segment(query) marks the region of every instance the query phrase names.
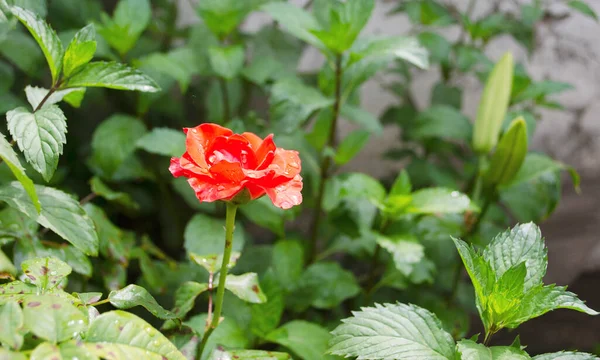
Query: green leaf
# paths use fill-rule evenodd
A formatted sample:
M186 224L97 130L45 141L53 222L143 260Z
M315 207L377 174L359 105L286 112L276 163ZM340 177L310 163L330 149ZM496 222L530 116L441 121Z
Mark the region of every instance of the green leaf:
M247 335L240 326L236 323L234 319L230 317L226 317L213 332L206 343L202 357L200 360L208 360L212 350L218 346L222 346L226 348L242 349L248 346L249 342ZM191 318L186 322L184 324L194 330L194 331L201 339L206 327L207 314L201 314Z
M568 352L564 352L550 353L534 356L532 360L596 360L599 358L596 356L591 354L576 352Z
M72 244L87 255L96 256L98 251L98 238L92 221L87 215L77 201L67 194L59 190L52 188L39 185L35 186L42 208L41 213L38 214L28 195L19 182L13 182L0 188L0 199L29 217L36 220L41 225L50 229L63 238Z
M429 53L431 60L435 62L442 63L446 63L451 52L452 46L448 40L444 37L436 33L432 32L421 32L418 36L419 41L422 45L426 47Z
M119 90L126 90L146 92L156 92L161 90L154 80L138 70L115 62L92 62L84 65L74 74L70 77L62 87L64 88L83 87L101 87Z
M252 333L262 338L263 338L270 332L277 328L279 324L284 311L285 304L283 290L278 283L277 280L275 271L268 270L261 280L261 286L266 296L267 300L264 304L253 304L251 307L251 312L250 329Z
M15 76L13 68L8 64L0 60L0 94L4 94L8 92L11 88L14 82Z
M421 214L461 213L470 209L472 205L470 199L465 194L446 188L428 188L426 189L418 190L412 194L412 200L406 211L410 213Z
M331 358L325 354L327 347L327 343L331 336L327 330L316 324L300 320L294 320L273 331L266 336L266 340L279 344L289 349L300 358L304 360L326 360Z
M389 196L406 195L410 194L412 190L412 186L408 172L404 168L399 174L395 180L389 192Z
M272 231L279 236L284 236L284 225L287 213L283 210L277 207L275 207L268 197L263 197L252 201L244 205L239 208L242 214L256 224Z
M267 301L267 299L261 288L258 281L258 275L255 273L248 273L241 275L236 275L228 274L226 279L225 288L233 293L239 298L247 302L254 303L263 303ZM223 275L219 273L214 282L218 282L218 277Z
M561 179L558 173L554 172L546 172L541 174L534 180L527 182L517 184L508 188L501 189L500 196L502 203L506 205L509 210L516 219L520 222L541 221L549 217L557 207L562 192Z
M423 245L419 243L416 237L411 234L395 234L390 236L380 235L377 238L377 243L391 254L396 268L406 276L410 275L415 265L423 259L425 255L425 249Z
M458 110L462 109L462 104L463 92L462 88L454 86L448 85L442 82L437 83L432 90L431 99L431 105L442 105L449 106ZM471 135L472 131L471 126L469 126L469 132Z
M76 307L68 300L61 297L51 295L33 296L28 296L23 303L24 326L37 336L43 339L56 343L71 339L87 329L87 317Z
M38 214L41 210L41 206L35 188L33 181L28 177L16 153L10 144L6 139L3 134L0 133L0 157L7 165L17 180L20 182L30 198Z
M211 31L215 34L223 37L231 33L243 20L249 13L263 3L268 2L268 0L249 0L241 2L234 0L206 0L199 3L197 9L200 16Z
M244 48L240 45L233 45L235 46L221 47L212 47L208 49L209 60L213 70L217 75L225 79L230 80L237 76L243 67L245 58Z
M111 291L108 298L113 306L120 309L129 309L136 306L142 306L155 316L165 320L178 318L177 316L171 312L166 310L161 306L157 302L147 290L140 286L131 284L124 288L116 291Z
M359 61L351 65L346 71L355 71L366 66L379 62L383 65L387 65L391 60L403 60L422 69L426 69L429 65L427 49L422 46L416 38L412 37L392 36L394 37L374 37L355 42L356 43L351 50L353 56L358 57Z
M191 48L185 47L180 47L170 51L166 54L162 53L153 53L139 60L142 68L149 68L176 80L179 84L182 94L186 92L194 75L204 72L205 65L199 65L198 57Z
M15 352L12 352L0 347L0 359L3 360L28 360L28 359L24 354Z
M555 172L563 170L567 170L570 174L574 185L576 189L579 189L580 179L576 171L571 167L558 161L554 160L543 154L535 153L528 153L526 156L522 165L519 170L511 181L502 187L507 188L523 183L535 181L548 172Z
M347 103L343 103L341 107L340 112L342 117L350 122L351 122L360 126L371 133L379 135L383 133L383 128L378 119L374 115L360 107L356 106Z
M57 83L61 71L64 52L62 44L55 31L38 15L28 10L15 6L11 8L11 10L14 16L18 18L21 22L30 32L37 42L45 56L49 66L52 76L53 84Z
M17 275L17 271L13 263L4 252L0 249L0 273L3 273L4 275L8 274L14 277L15 276Z
M116 114L103 121L95 130L91 141L92 152L90 160L91 163L103 177L111 178L117 171L134 152L136 148L136 141L146 134L146 127L139 119L126 115Z
M476 120L474 125L473 134L473 146L474 150L480 153L487 153L497 145L500 130L508 107L512 85L513 71L513 58L510 53L506 53L503 57L494 67L488 77L480 102Z
M435 105L422 112L418 115L414 125L408 132L409 136L419 139L436 138L461 141L468 141L471 137L472 131L472 127L469 119L458 110L452 107L445 105Z
M43 65L43 54L34 40L23 32L17 31L11 31L5 39L1 41L0 52L5 58L9 60L19 69L31 76L38 76Z
M21 107L8 112L7 117L8 128L11 134L16 141L20 149L24 152L26 160L32 165L34 169L40 173L46 181L50 181L57 167L59 157L62 153L63 149L63 145L66 141L67 124L65 116L58 106L54 105L43 108L31 114L27 109Z
M168 128L154 128L154 129L137 140L136 146L150 153L173 157L180 157L185 151L186 138L183 132Z
M225 241L225 237L224 220L217 219L201 214L196 214L187 224L184 234L184 247L188 253L192 253L200 255L210 255L223 253ZM233 251L241 252L245 240L244 231L241 225L237 224L234 231L233 244Z
M175 304L172 313L178 318L183 319L193 308L197 297L204 292L208 290L208 284L204 283L199 283L191 281L186 281L175 291ZM162 328L166 330L174 328L177 324L175 321L169 321L164 324Z
M24 9L30 10L32 12L37 14L41 17L46 17L48 10L47 1L31 0L6 0L5 3L9 5L18 6Z
M103 210L101 208L90 203L84 204L84 209L89 216L93 221L97 230L99 241L99 249L101 254L106 258L117 261L121 264L126 265L129 259L131 250L135 241L135 236L131 233L123 231L110 222Z
M85 91L85 88L70 88L72 89L67 89L55 91L47 98L42 107L42 108L47 108L54 104L58 103L64 99L67 102L69 102L68 97ZM44 88L38 87L27 86L25 89L27 99L33 109L36 109L49 92L49 90ZM82 101L84 92L81 96ZM75 105L79 105L76 102Z
M361 291L353 274L341 267L338 263L328 262L320 262L312 264L308 267L299 280L296 290L292 293L290 301L298 302L297 306L300 308L305 308L310 305L319 309L333 309L345 300L354 297Z
M149 0L120 0L113 14L113 19L109 18L106 14L102 14L101 18L103 23L98 30L108 43L123 56L134 46L139 38L150 22L152 15L151 5Z
M487 186L493 187L510 183L521 168L526 156L528 144L527 141L527 130L525 121L521 116L513 121L509 129L502 137L494 153L491 158L489 167L484 176L484 180Z
M92 322L87 333L86 342L89 351L98 356L105 358L129 359L133 358L153 360L185 360L185 358L169 340L145 321L133 314L122 311L110 311L99 316Z
M309 13L299 7L287 2L272 2L263 6L262 10L266 11L270 16L291 34L296 37L320 49L324 50L326 47L315 35L311 30L316 30L320 29L320 26L316 19Z
M303 247L298 241L288 240L281 240L276 243L273 248L272 259L272 263L274 274L282 288L286 289L288 291L292 290L301 276L304 265L304 260Z
M215 254L202 256L194 253L190 253L189 255L192 261L199 265L203 267L211 274L215 274L220 270L223 260L223 254L213 255ZM233 268L236 264L241 254L238 252L232 252L230 258L227 268L229 269Z
M37 346L31 354L31 360L63 359L92 360L97 360L97 357L88 350L83 342L79 341L70 341L59 344L61 345L56 345L46 342Z
M91 61L96 51L97 44L95 38L95 29L93 24L89 24L76 33L66 50L64 58L64 76L69 77L75 70Z
M110 188L98 177L95 176L90 179L90 183L91 191L95 194L107 200L131 209L138 209L140 204L137 204L129 194L122 192L115 191Z
M526 291L541 284L546 271L547 263L547 251L544 244L540 230L535 224L531 223L517 225L510 230L504 232L496 236L483 251L483 258L489 263L498 279L511 268L523 262L526 263L527 272L524 289Z
M435 360L455 359L455 345L451 335L444 331L441 323L434 314L420 307L398 303L381 305L377 304L373 307L362 308L362 310L353 312L354 316L343 320L343 324L337 327L332 333L333 337L329 343L329 353L346 357L358 357L358 359L408 358L412 359Z
M576 0L572 0L568 2L568 6L577 11L594 19L598 22L598 16L592 8L587 4L583 1Z
M68 264L58 259L51 257L47 257L45 258L37 258L24 261L21 265L24 273L29 278L31 282L40 288L42 292L51 290L59 285L61 281L71 273L72 269Z
M356 130L347 135L341 142L338 147L334 158L335 162L339 165L343 165L347 163L354 158L366 144L368 141L370 136L370 132L363 130Z
M259 350L226 350L217 348L213 350L213 351L209 360L277 360L290 360L292 359L290 355L286 353L269 351Z
M486 347L486 346L467 339L463 339L457 343L457 349L460 355L460 360L524 360L531 359L528 354L520 349L510 346L502 346Z
M0 341L4 345L12 349L16 350L20 349L23 344L23 336L21 332L24 323L22 310L19 304L13 300L5 304L0 306L0 325Z
M546 80L529 84L529 86L515 96L513 100L514 103L517 103L528 100L534 100L539 101L544 100L546 96L563 92L574 88L571 84Z

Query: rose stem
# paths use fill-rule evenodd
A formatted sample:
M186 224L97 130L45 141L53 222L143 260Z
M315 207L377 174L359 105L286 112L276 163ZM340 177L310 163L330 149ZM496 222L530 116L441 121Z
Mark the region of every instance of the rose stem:
M324 193L326 180L329 176L329 171L331 164L331 157L326 154L325 150L334 146L338 120L341 103L342 62L342 54L337 54L335 61L335 100L333 106L332 122L330 128L328 142L323 152L322 157L320 179L316 202L316 208L314 213L311 231L311 235L308 252L307 252L309 263L312 263L316 257L317 253L317 242L322 210Z
M204 348L209 337L219 324L222 309L228 265L231 257L235 219L237 209L237 205L228 202L226 206L226 233L223 259L220 270L219 280L215 302L215 306L214 311L210 325L206 330L204 334L200 345L197 351L197 359L201 359Z

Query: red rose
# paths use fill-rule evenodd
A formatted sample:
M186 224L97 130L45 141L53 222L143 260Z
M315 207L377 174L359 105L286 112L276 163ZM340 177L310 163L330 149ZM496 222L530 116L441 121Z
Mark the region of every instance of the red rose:
M302 202L301 190L303 186L300 174L301 165L298 152L277 148L273 141L273 135L267 136L264 140L252 133L235 134L230 130L215 124L206 123L193 128L183 128L186 135L186 152L179 158L172 158L169 169L175 177L185 176L201 202L211 202L217 200L230 200L246 189L252 200L267 194L276 207L287 209Z

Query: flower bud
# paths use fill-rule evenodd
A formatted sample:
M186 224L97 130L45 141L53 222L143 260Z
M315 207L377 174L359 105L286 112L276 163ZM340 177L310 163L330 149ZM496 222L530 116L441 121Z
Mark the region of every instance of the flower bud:
M509 183L516 175L523 163L527 153L527 129L525 121L522 117L517 117L511 124L509 128L502 137L491 159L489 167L484 176L484 182L486 186L495 187Z

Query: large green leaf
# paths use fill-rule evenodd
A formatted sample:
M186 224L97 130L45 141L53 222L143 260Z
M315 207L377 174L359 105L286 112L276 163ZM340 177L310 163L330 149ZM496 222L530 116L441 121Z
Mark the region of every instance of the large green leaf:
M267 197L262 197L240 207L239 209L242 214L258 225L266 228L272 231L279 236L283 236L285 231L284 226L286 215L291 214L282 209L274 206L271 200Z
M190 253L201 255L210 255L223 253L225 238L224 220L217 219L201 214L196 214L189 222L186 227L184 234L184 248ZM241 252L245 239L243 227L237 224L234 231L233 246L233 251Z
M273 248L272 259L272 263L274 274L282 288L286 289L288 291L292 290L301 276L304 265L304 260L303 247L298 241L288 240L283 240L276 243Z
M131 284L121 290L111 291L108 297L112 305L120 309L129 309L136 306L141 306L145 308L156 317L167 320L177 318L177 316L171 312L166 310L161 306L157 302L147 290L140 286L133 284Z
M394 304L377 305L373 307L367 307L353 313L354 316L343 320L343 324L337 327L332 333L333 337L329 344L329 353L347 357L356 357L360 359L399 359L448 360L455 359L455 345L451 335L444 331L441 322L430 312L417 306L398 303Z
M532 358L535 360L595 360L600 359L596 356L591 354L575 352L568 352L564 352L550 353L538 355Z
M0 342L9 347L16 350L20 349L23 343L23 336L21 332L24 323L22 310L19 304L13 300L5 304L0 306Z
M51 179L57 167L59 157L62 153L63 149L63 144L66 143L66 135L67 129L66 118L58 106L54 105L40 109L33 114L23 107L12 110L7 113L7 120L8 128L11 134L16 141L20 149L24 152L26 160L32 165L35 170L42 174L43 178L47 181Z
M36 185L36 189L42 208L41 213L38 214L28 195L19 182L13 182L0 188L0 201L4 201L14 208L20 211L29 217L36 220L41 225L50 229L72 244L77 248L86 254L94 256L98 254L98 238L92 221L87 215L83 209L75 199L62 191L52 188L39 185Z
M319 325L300 320L294 320L273 331L266 336L266 340L279 344L289 349L301 359L306 360L326 360L331 357L325 355L328 341L331 337L328 331Z
M6 304L6 303L14 301L21 302L30 295L34 295L38 293L38 288L33 285L24 283L20 281L15 281L0 285L0 305Z
M468 118L458 110L450 106L444 105L435 105L420 113L417 117L413 126L407 130L408 136L420 139L425 139L434 138L461 141L467 141L471 138L472 132L472 126Z
M197 297L202 293L208 290L208 284L204 283L199 283L192 281L186 281L175 291L175 304L172 312L178 318L184 318L187 313L193 309ZM170 329L175 327L177 323L173 321L168 321L163 325L163 329Z
M38 15L28 10L16 6L12 6L11 10L14 16L17 17L30 32L37 42L44 54L48 63L52 76L53 84L57 83L61 71L64 52L62 44L55 31Z
M504 185L504 189L509 187L527 182L535 181L548 172L555 172L563 170L567 170L570 174L575 188L578 189L580 181L579 175L578 175L573 168L558 161L552 159L544 154L536 153L527 154L521 167L512 180L508 183Z
M98 172L102 175L109 178L113 176L125 162L134 152L136 148L136 141L142 137L147 131L145 126L139 119L126 115L116 114L103 121L95 130L91 141L92 152L90 161L93 167L97 168Z
M140 71L123 64L112 62L91 62L83 66L67 80L63 87L101 87L120 90L132 90L146 92L158 92L160 88L155 81Z
M78 31L74 36L66 50L64 58L64 76L68 77L81 66L85 65L93 58L97 45L95 38L95 29L93 24L90 24Z
M137 140L136 146L150 153L174 157L179 157L186 151L186 135L181 131L168 128L154 128L154 129Z
M21 265L24 273L32 283L39 287L42 292L49 290L51 290L59 285L61 281L71 273L72 269L69 265L62 261L52 257L46 257L44 258L37 258L24 261Z
M275 271L268 270L261 280L261 286L267 298L266 302L262 304L253 304L251 307L251 313L250 328L251 332L263 338L270 332L277 328L284 311L285 304L282 287L277 282Z
M27 329L40 338L45 339L54 343L61 342L75 337L87 328L87 317L67 299L52 295L32 296L27 297L23 304L24 325Z
M275 21L279 23L290 33L294 36L320 49L325 49L325 45L313 34L312 30L320 29L320 26L316 19L309 13L297 6L290 3L282 2L271 2L262 7Z
M377 243L391 254L396 268L406 276L410 275L415 265L423 259L425 255L425 249L423 245L419 243L415 236L411 234L396 234L388 236L380 235L377 238Z
M211 47L208 51L210 64L214 72L219 76L225 79L230 80L237 76L243 67L245 58L244 47L236 44L235 46L223 47Z
M512 346L502 346L486 347L485 345L479 344L471 340L464 339L457 343L457 349L460 355L460 360L526 360L531 359L527 353L520 349Z
M228 274L226 280L225 287L239 298L247 302L254 303L263 303L268 300L260 287L258 280L258 277L256 273L247 273L242 275L236 275Z
M40 70L43 66L44 59L41 51L35 41L29 36L22 32L14 30L10 32L6 38L1 43L0 52L5 58L9 60L19 69L31 76L39 76Z
M429 188L427 189L418 190L412 194L412 200L407 210L408 213L423 214L461 213L471 208L471 200L464 194L450 189L442 188Z
M142 319L130 313L122 311L110 311L99 316L92 322L87 333L86 342L90 351L97 356L105 358L163 360L185 360L185 358L167 338Z
M41 207L35 188L33 181L28 177L16 153L10 144L6 139L3 134L0 133L0 157L7 165L15 177L20 182L30 198L35 207L37 212L41 212Z
M497 278L501 277L507 270L523 262L526 262L527 274L525 278L524 290L526 291L541 284L546 271L547 263L547 251L544 244L540 230L535 224L531 223L517 225L510 230L497 235L483 251L483 258L489 263Z
M42 343L35 348L31 354L30 360L46 360L50 359L63 360L71 359L84 360L95 360L99 359L88 350L83 342L79 341L69 341L56 345L48 342Z

